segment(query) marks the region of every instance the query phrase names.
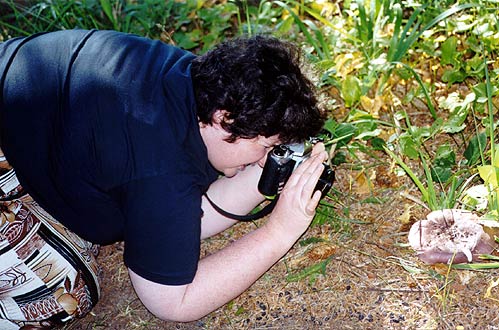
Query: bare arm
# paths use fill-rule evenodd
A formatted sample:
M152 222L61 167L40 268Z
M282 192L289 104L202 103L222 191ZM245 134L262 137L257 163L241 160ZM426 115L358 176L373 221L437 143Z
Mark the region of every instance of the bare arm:
M224 210L233 214L242 215L248 214L252 210L265 199L257 190L257 183L263 169L256 164L247 167L244 171L231 178L222 177L213 183L206 193L213 202ZM203 196L202 202L203 216L201 220L201 238L203 239L214 235L222 231L235 224L237 221L228 218L218 213Z
M142 278L130 270L130 277L139 297L147 308L158 317L169 320L182 321L189 321L198 319L226 303L243 292L287 252L308 227L314 215L316 207L320 199L320 193L313 190L323 168L322 163L326 157L324 153L319 153L307 160L292 174L280 196L279 201L266 224L221 250L203 259L199 263L197 272L193 282L187 285L171 286L154 283Z

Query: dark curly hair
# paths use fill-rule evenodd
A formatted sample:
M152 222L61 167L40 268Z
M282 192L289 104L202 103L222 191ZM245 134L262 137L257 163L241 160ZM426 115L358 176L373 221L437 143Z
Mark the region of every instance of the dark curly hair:
M303 74L300 68L301 60L301 53L297 47L290 43L279 40L273 37L256 36L247 38L238 38L223 42L210 51L193 60L191 70L197 105L199 119L202 123L211 124L213 114L218 110L225 110L229 112L221 126L232 135L227 140L232 142L239 138L253 138L259 135L267 137L278 135L282 143L298 142L317 134L323 126L324 116L318 106L313 85Z

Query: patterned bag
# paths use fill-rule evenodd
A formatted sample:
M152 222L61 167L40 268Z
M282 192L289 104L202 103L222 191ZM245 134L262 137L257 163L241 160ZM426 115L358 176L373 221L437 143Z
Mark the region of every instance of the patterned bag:
M98 301L100 292L98 277L100 271L96 260L98 246L85 241L70 231L48 214L24 191L18 181L14 170L8 163L0 149L0 330L19 329L49 329L86 315Z

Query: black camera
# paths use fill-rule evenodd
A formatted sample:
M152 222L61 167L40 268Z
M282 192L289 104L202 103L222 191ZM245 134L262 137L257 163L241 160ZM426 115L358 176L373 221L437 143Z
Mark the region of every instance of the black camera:
M285 145L283 144L275 146L269 153L258 184L259 191L266 197L271 198L277 195L282 189L293 171L300 163L309 158L315 141L312 139L309 141L305 141L301 143L289 144ZM335 172L326 164L324 164L324 169L314 190L321 190L322 198L328 193L332 186L335 176Z

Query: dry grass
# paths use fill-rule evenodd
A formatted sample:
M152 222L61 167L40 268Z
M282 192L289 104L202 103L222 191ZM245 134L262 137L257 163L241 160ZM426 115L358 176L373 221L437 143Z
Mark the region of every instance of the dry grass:
M317 237L324 238L325 242L302 246L298 244L280 261L248 290L235 300L198 321L189 323L171 323L158 320L145 310L131 288L125 268L121 263L123 245L117 244L103 248L100 260L104 267L103 296L91 315L71 325L68 329L274 329L499 329L499 310L498 305L499 289L491 288L492 299L485 297L486 290L499 276L499 270L480 271L450 270L445 265L429 266L421 263L407 246L406 232L410 223L424 216L427 211L401 196L400 192L413 193L405 191L403 179L391 188L377 188L375 195L385 202L381 204L360 203L364 196L354 194L355 186L348 182L353 175L346 168L338 171L336 187L352 187L347 198L342 199L342 206L349 209L349 217L364 222L359 224L352 224L349 232L335 232L335 226L327 225L311 228L303 238ZM242 224L203 243L201 253L211 253L252 229L254 224ZM287 276L330 258L324 274L315 273L315 277L302 278L296 282L286 281ZM401 223L400 216L410 214L409 223ZM378 175L385 172L378 168ZM407 213L407 205L412 205Z

